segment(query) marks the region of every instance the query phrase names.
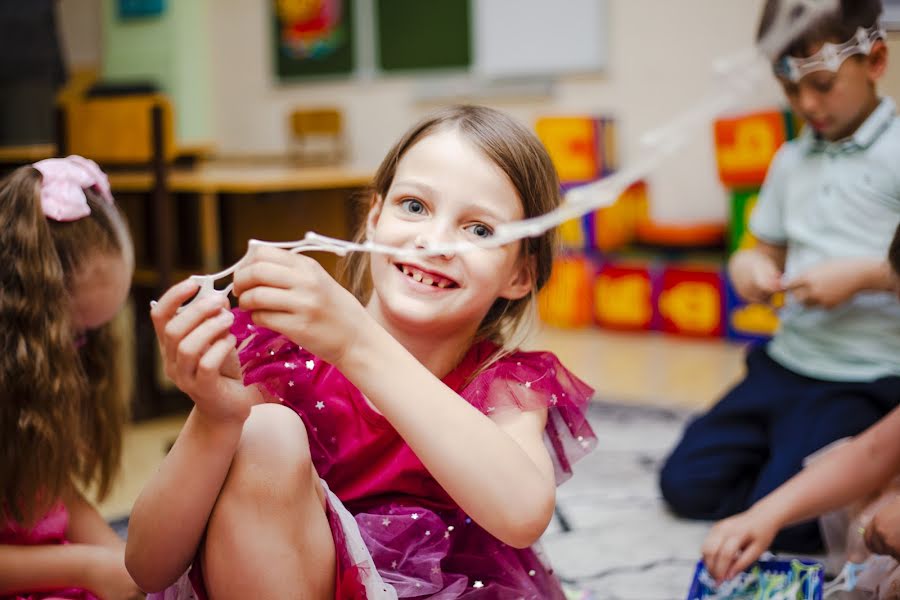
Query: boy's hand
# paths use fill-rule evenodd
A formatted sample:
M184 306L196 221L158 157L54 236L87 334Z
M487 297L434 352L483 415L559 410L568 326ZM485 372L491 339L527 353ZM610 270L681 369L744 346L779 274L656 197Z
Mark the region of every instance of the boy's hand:
M782 274L772 259L764 254L748 251L744 251L735 257L730 270L731 278L738 295L748 302L757 303L769 302L773 295L782 290L781 280Z
M900 560L900 498L899 496L878 511L865 530L864 537L867 548L875 554L888 555Z
M253 248L242 265L234 274L234 293L238 296L240 308L250 312L254 323L278 332L331 364L337 364L354 341L359 329L367 321L367 312L353 295L339 284L313 258L265 246Z
M869 259L843 258L830 260L817 265L784 283L784 289L792 294L797 301L809 307L833 308L848 301L858 292L867 288L867 282L872 273L873 262Z
M778 530L777 526L764 516L750 510L719 522L712 528L702 547L704 563L710 574L719 582L731 579L755 562L770 545Z
M166 374L181 389L189 395L202 415L212 422L233 421L243 422L249 415L252 406L263 401L262 396L255 386L244 387L235 346L236 340L229 332L233 316L224 297L218 296L196 300L179 313L177 309L197 292L198 285L189 279L171 287L151 310L151 316L159 343Z

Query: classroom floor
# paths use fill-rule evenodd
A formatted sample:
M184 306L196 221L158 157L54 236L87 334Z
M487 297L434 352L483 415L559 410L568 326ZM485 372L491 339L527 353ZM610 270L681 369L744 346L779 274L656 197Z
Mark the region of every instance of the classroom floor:
M572 331L544 328L529 343L530 348L552 350L568 368L596 389L598 401L617 404L651 405L679 409L701 410L716 400L743 372L743 346L722 340L694 340L658 334L628 334L589 329ZM132 424L125 434L122 475L112 493L100 506L101 513L108 518L118 518L126 515L144 484L157 468L184 421L184 414Z

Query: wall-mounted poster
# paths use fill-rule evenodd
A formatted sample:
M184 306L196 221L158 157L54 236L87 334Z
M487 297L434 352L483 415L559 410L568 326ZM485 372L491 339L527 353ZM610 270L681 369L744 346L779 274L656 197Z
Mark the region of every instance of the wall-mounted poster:
M164 12L165 6L164 0L119 0L118 5L118 13L120 19L125 19L140 18L158 16Z
M354 70L353 9L353 0L270 0L274 13L274 31L276 72L281 79L347 74Z

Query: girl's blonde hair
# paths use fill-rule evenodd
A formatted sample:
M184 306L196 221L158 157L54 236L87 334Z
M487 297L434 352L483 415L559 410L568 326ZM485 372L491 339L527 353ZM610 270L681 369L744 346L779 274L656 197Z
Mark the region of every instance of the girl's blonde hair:
M72 324L70 300L72 277L96 254L120 255L133 265L133 252L127 225L117 208L90 190L85 190L91 214L72 222L55 222L44 217L40 197L41 174L33 167L22 167L0 182L0 249L4 255L0 265L0 445L3 449L0 478L3 496L0 515L31 524L74 486L95 486L99 499L107 496L120 462L123 425L127 416L126 383L115 363L121 357L122 343L111 323L87 333L84 345L78 349Z
M544 147L534 134L508 115L488 107L465 105L443 109L422 120L405 133L387 154L376 173L372 188L366 195L367 205L370 211L378 198L386 197L401 159L410 148L427 136L443 130L454 129L481 151L505 173L515 188L522 203L525 219L541 215L557 207L560 202L560 187L555 169ZM556 241L555 231L551 230L538 237L526 239L521 244L524 262L532 270L534 285L529 295L519 300L496 299L476 332L476 341L488 339L502 346L509 346L520 340L535 313L536 295L550 277ZM367 303L372 289L369 255L353 252L342 263L342 280L362 303ZM362 241L366 234L366 220L362 219L355 240Z

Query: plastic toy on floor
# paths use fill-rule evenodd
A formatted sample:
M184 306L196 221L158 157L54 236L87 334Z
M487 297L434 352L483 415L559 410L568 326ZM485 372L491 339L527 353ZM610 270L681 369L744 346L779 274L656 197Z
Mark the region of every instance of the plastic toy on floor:
M759 561L754 566L730 580L717 584L701 561L698 565L687 600L822 600L824 567L819 563L795 560L781 560Z

